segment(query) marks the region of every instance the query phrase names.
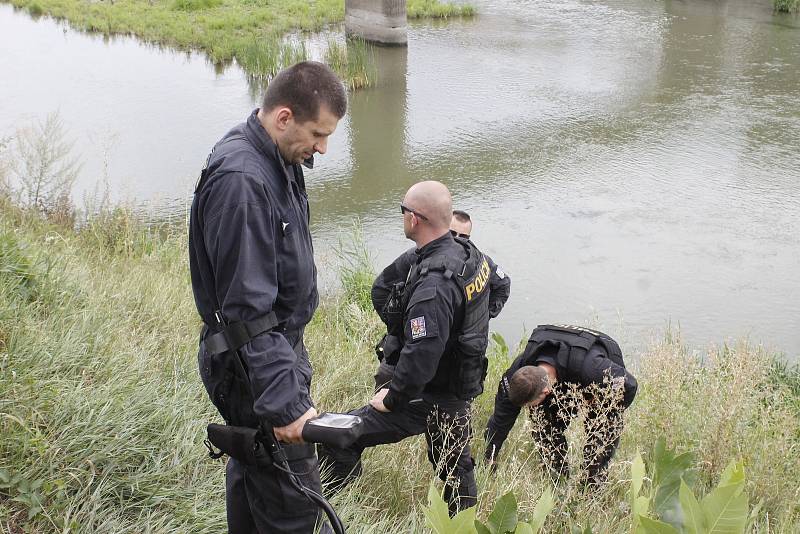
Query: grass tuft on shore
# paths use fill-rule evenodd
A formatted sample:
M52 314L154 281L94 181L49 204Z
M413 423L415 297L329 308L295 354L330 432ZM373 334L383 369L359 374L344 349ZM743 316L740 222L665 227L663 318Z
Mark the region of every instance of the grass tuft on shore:
M195 370L199 320L194 308L186 259L186 230L175 226L144 226L123 210L100 213L77 230L62 227L2 200L0 204L0 528L5 532L217 533L225 530L223 464L209 459L202 444L206 423L219 421ZM800 371L747 344L719 347L700 353L687 350L676 335L669 335L640 354L628 354L641 389L628 415L623 441L612 465L609 484L593 495L582 490L575 476L555 487L556 509L548 518L547 532L566 532L576 525L591 525L594 532L630 532L627 502L629 463L638 451L647 453L662 435L673 449L694 451L700 485L711 486L731 459L744 459L751 502L761 504L754 526L754 532L796 532L800 526L800 462ZM363 405L371 397L374 350L382 326L369 305L368 294L373 268L367 251L357 238L340 247L344 264L342 293L326 297L305 334L315 371L312 394L320 410L340 411ZM425 532L422 510L433 475L425 454L424 440L420 437L366 451L363 477L332 500L352 533ZM496 475L478 463L479 517L484 521L498 498L511 490L517 496L521 517L529 516L542 488L552 484L539 466L526 421L520 420L506 443ZM494 339L486 391L475 403L474 455L479 458L483 451L481 434L490 413L497 381L512 358L503 339ZM579 424L570 431L572 464L577 466L582 444Z
M468 4L447 2L440 2L437 0L409 0L407 3L407 15L408 19L434 18L469 17L475 16L477 12L476 8L472 5Z

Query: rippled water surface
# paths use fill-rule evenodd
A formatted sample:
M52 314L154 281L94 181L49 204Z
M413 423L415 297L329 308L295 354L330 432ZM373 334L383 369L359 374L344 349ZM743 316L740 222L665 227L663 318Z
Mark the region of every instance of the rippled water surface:
M377 49L379 86L352 94L350 112L308 178L322 284L333 285L332 249L358 217L379 267L411 244L403 239L398 203L409 184L422 179L440 179L452 189L457 207L470 211L475 221L474 240L513 277L512 297L493 327L515 343L525 331L542 322L591 322L616 336L631 349L672 324L694 348L745 336L797 360L800 349L800 131L800 18L773 14L769 2L610 0L603 2L542 1L478 2L480 16L473 20L412 24L408 49ZM127 38L104 41L44 19L35 21L3 4L0 17L0 136L58 109L86 162L75 195L88 195L105 175L113 198L143 204L159 213L180 214L209 146L257 105L258 95L237 68L215 69L202 56L152 48Z

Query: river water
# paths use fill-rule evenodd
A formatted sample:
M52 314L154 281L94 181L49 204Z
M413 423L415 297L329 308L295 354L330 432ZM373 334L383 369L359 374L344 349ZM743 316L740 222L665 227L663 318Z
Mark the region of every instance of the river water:
M353 219L360 220L377 268L406 248L398 205L406 188L419 179L438 179L450 186L456 207L469 211L475 220L474 241L512 276L512 297L493 327L514 344L535 325L544 322L587 323L608 331L633 351L671 327L694 349L745 338L797 360L800 356L800 118L800 18L773 14L768 1L535 0L478 2L478 18L411 24L408 49L377 49L378 86L352 94L350 110L308 178L314 234L323 287L334 288L335 246L352 235ZM259 93L237 67L214 67L200 54L159 49L128 38L105 39L77 32L49 19L36 20L0 4L0 137L57 110L85 163L74 193L77 201L106 186L114 200L131 202L159 216L183 216L197 172L213 142L257 105Z

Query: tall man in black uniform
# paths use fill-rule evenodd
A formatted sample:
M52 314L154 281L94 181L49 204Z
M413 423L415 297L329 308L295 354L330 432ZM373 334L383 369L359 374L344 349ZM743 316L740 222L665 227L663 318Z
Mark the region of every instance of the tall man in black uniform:
M473 471L474 465L468 443L470 435L470 401L481 392L487 364L485 353L488 343L488 262L469 240L454 239L448 231L452 210L450 193L442 183L430 181L417 183L409 189L401 206L405 235L416 243L415 259L399 303L401 347L395 373L387 387L379 390L367 406L350 412L362 416L362 436L348 449L322 448L321 459L331 464L334 483L344 484L361 471L360 456L366 447L397 442L407 437L425 433L429 459L445 484L445 491L451 513L476 504L477 490Z
M291 467L309 488L320 491L317 462L312 445L302 443L301 433L304 422L317 414L309 394L312 371L303 342L303 330L319 304L309 222L309 207L301 165L312 167L314 153L326 153L328 139L346 110L346 94L342 83L329 68L320 63L302 62L280 72L270 83L261 108L253 111L246 121L232 129L214 147L198 184L191 210L189 248L192 285L197 308L204 323L198 357L201 377L213 403L229 425L257 428L262 420L274 428L274 436L285 444ZM272 466L258 467L230 458L226 470L227 519L230 533L312 533L320 514L318 508L288 484L284 474ZM232 326L248 332L246 342L239 350L249 381L249 386L235 369L235 351L209 348L214 335Z
M487 442L485 457L490 464L496 462L501 448L523 407L529 408L532 417L538 410L542 424L534 426L533 437L539 446L545 463L556 477L568 476L567 445L564 433L571 419L576 416L576 410L568 397L576 390L582 394L589 407L585 423L587 434L583 466L587 483L598 483L605 480L608 465L617 447L622 430L622 412L633 402L638 386L635 378L625 369L621 351L617 343L606 334L582 327L567 325L541 325L534 330L525 349L504 374L497 390L494 411L489 420L485 435Z

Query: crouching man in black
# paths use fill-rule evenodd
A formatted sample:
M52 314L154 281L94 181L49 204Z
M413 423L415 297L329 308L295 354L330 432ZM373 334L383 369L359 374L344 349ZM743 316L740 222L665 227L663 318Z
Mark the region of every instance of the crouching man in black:
M487 443L485 458L491 465L496 462L501 448L523 407L528 408L534 425L532 435L538 446L545 464L556 478L568 477L566 429L569 423L578 413L578 406L582 401L588 409L585 420L586 440L582 470L587 483L595 484L605 481L609 463L619 442L623 426L622 413L633 402L637 389L636 379L625 369L620 348L616 342L604 333L581 327L556 325L543 325L534 330L524 351L503 375L496 395L494 412L489 420L485 435Z
M490 272L488 261L470 241L453 237L449 231L452 206L450 192L440 182L419 182L409 189L401 206L405 235L417 245L403 289L394 291L392 308L399 317L396 333L399 348L395 370L386 386L380 389L365 407L349 412L362 418L362 436L348 448L320 447L320 458L330 469L334 490L339 488L361 472L361 453L368 447L398 442L410 436L425 434L429 459L445 484L445 498L449 502L451 514L476 504L477 490L474 474L474 462L470 452L470 401L482 392L488 362L485 353L488 343L488 283Z

